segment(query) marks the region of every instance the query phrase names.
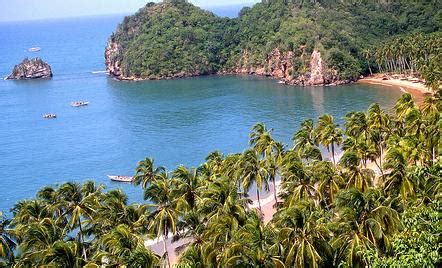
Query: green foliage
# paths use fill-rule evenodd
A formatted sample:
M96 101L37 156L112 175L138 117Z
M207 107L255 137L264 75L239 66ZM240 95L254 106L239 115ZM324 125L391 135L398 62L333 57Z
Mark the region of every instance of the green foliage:
M394 235L392 239L392 250L385 255L378 254L371 250L367 252L369 261L372 267L438 267L442 262L440 254L441 247L440 240L442 229L440 224L442 219L440 214L441 208L441 201L434 201L427 206L422 205L415 207L411 207L404 212L402 216L402 221L405 226L404 230Z
M149 3L134 15L125 18L111 38L120 47L115 60L120 62L123 75L127 77L133 76L152 79L177 77L215 73L221 71L231 71L237 68L264 68L270 72L273 67L268 65L271 52L277 49L284 55L293 52L289 58L293 65L289 72L294 77L308 73L310 56L315 48L327 55L325 59L327 66L334 72L330 74L334 79L354 80L363 72L367 62L364 51L393 36L414 32L429 33L439 31L442 23L434 5L440 5L439 1L420 1L416 2L366 1L354 4L350 1L298 1L275 0L265 1L243 9L236 19L221 18L183 1L166 1L157 4ZM422 72L437 74L439 66L437 57Z
M45 187L38 192L35 199L18 202L12 211L14 216L11 221L0 219L0 260L6 265L20 267L40 266L85 267L107 266L148 267L169 266L171 250L166 246L166 239L182 240L176 267L440 267L441 205L442 173L440 143L440 123L441 103L440 94L427 97L418 108L410 94L404 94L397 102L392 113L387 113L374 103L366 112L351 112L345 116L344 130L339 127L331 115L321 115L317 121L305 120L293 138L294 148L287 148L272 137L272 130L260 122L252 128L249 142L251 146L242 153L227 155L216 152L211 153L199 168L178 167L170 173L164 167L156 167L153 160L149 158L139 162L133 182L144 190L145 204L127 204L127 196L120 190L106 191L92 182L63 184L58 187ZM164 249L157 255L145 246L145 239L160 238ZM261 204L262 194L268 194L271 182L274 188L274 202ZM343 153L339 160L334 152L342 143ZM322 155L319 146L329 149L330 155ZM255 194L258 202L252 201L248 194Z
M356 80L362 71L358 61L347 52L344 52L336 48L332 48L329 52L327 60L328 64L336 71L338 76L338 80Z

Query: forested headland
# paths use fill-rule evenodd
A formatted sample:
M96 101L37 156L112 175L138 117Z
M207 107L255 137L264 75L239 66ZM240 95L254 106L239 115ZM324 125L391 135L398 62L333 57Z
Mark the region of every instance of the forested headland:
M414 75L428 81L428 85L433 87L441 81L441 47L442 3L438 1L366 1L359 2L343 1L267 0L242 10L237 19L220 18L185 1L171 0L160 3L149 3L134 15L126 17L109 40L106 52L106 65L111 74L120 79L167 79L216 73L255 74L276 77L289 84L304 85L317 85L345 83L358 79L360 75L372 72L408 70Z
M428 97L418 106L409 94L403 94L391 111L385 111L377 104L370 105L369 110L349 113L344 117L345 124L341 127L331 115L324 114L316 120L306 120L294 134L292 145L285 145L272 138L272 130L261 123L255 125L250 134L250 147L241 153L224 155L220 152L210 153L202 165L195 168L180 166L170 172L149 158L139 161L133 181L144 193L145 203L129 205L126 195L120 190L107 190L91 181L81 184L72 182L40 189L34 199L20 201L12 209L12 219L0 218L0 260L3 265L18 267L44 266L55 267L96 267L103 265L118 267L148 267L169 266L169 249L158 255L143 245L145 240L166 237L188 241L179 250L178 267L441 267L441 188L442 184L441 147L441 120L442 102L440 92ZM263 222L260 195L266 192L275 198L274 214L269 222ZM249 194L256 194L258 206L252 208ZM280 180L279 191L268 190Z

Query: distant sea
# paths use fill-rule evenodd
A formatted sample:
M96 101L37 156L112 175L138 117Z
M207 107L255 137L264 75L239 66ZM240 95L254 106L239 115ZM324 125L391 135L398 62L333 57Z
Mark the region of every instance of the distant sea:
M219 150L225 153L239 152L247 148L250 129L257 122L263 122L270 128L274 128L274 137L291 147L291 137L303 120L317 117L323 113L331 113L342 123L342 118L348 111L365 109L375 101L388 109L400 95L400 91L373 86L357 85L330 87L303 88L279 85L275 80L248 76L211 76L174 81L122 82L115 81L106 76L103 56L107 38L121 20L120 16L26 22L0 23L0 76L4 77L25 57L41 57L52 66L54 74L53 80L33 81L0 81L0 210L7 212L18 200L33 197L40 188L46 185L54 185L68 181L81 181L93 179L112 188L123 188L133 202L142 202L142 191L134 186L109 182L107 175L132 175L138 161L146 157L153 157L156 164L172 169L181 164L196 166L202 163L210 151ZM90 101L89 107L77 108L70 107L69 102L83 100ZM53 120L42 119L43 113L55 113L58 117ZM42 47L40 52L26 52L29 47Z

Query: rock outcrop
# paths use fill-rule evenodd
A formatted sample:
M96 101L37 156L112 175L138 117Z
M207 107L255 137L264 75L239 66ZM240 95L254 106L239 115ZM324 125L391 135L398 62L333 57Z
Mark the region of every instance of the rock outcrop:
M322 58L320 51L314 50L311 54L309 60L307 57L306 64L307 68L306 71L301 73L294 68L293 61L296 59L293 51L283 53L278 49L276 48L267 56L265 64L261 66L243 67L249 65L248 61L249 53L247 51L243 52L242 57L238 64L238 67L231 70L221 72L221 73L238 74L244 74L266 76L272 77L280 80L288 85L309 86L318 86L335 85L349 83L352 81L342 81L338 80L336 75L330 75L334 73L334 71L329 69ZM301 60L306 57L304 52L302 52Z
M14 67L12 73L5 79L17 80L40 79L45 79L53 77L52 71L50 65L45 62L39 58L35 58L31 59L25 58L22 62Z
M323 65L323 61L321 57L321 53L317 50L314 50L311 56L310 63L310 76L308 80L306 82L307 85L324 85L325 81L325 69Z
M119 48L118 43L113 40L111 38L108 43L105 52L105 63L107 71L110 75L117 77L120 77L121 75L120 62L118 58L119 58Z

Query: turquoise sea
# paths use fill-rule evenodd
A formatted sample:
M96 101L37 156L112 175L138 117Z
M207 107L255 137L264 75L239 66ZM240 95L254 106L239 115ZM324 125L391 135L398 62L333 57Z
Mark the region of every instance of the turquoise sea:
M391 107L401 91L372 86L356 85L333 87L304 88L278 85L275 80L245 76L213 76L171 81L119 82L107 77L104 71L104 49L107 39L123 16L104 17L11 23L0 23L0 76L4 77L25 57L41 57L52 66L54 74L53 80L35 81L0 81L0 210L7 211L20 199L33 197L36 191L44 186L70 181L83 181L91 178L110 187L122 187L128 194L131 201L142 201L142 192L137 187L109 182L106 175L132 175L138 161L148 156L153 157L157 163L172 169L181 163L190 166L199 165L210 151L218 150L227 153L242 151L247 147L250 128L257 122L263 122L274 130L274 137L291 146L291 137L303 120L317 117L323 113L331 113L342 123L342 118L348 111L365 109L374 101L386 108ZM91 105L83 108L71 108L69 102L86 99ZM59 118L52 120L42 119L43 113L56 113ZM41 52L27 52L28 47L42 47Z

